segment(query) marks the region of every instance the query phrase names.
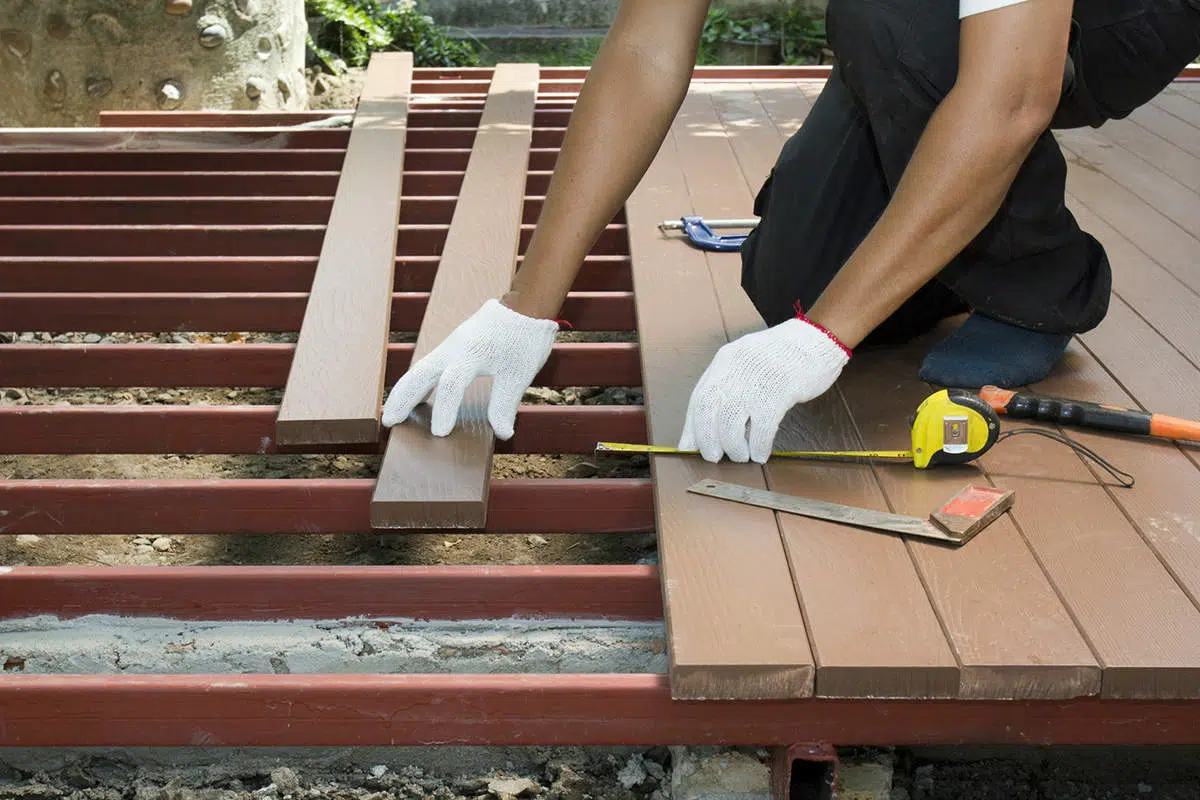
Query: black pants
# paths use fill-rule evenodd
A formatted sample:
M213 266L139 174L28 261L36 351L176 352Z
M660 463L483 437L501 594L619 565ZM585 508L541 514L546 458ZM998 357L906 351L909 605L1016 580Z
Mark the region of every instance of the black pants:
M867 233L890 199L929 118L956 80L959 26L956 0L830 0L826 28L838 64L802 127L786 144L754 204L760 222L742 247L742 285L766 322L772 326L794 315L794 304L809 308ZM906 338L957 312L971 310L1019 326L1051 333L1077 333L1096 327L1107 313L1111 284L1110 266L1099 242L1081 230L1065 205L1066 162L1050 130L1038 139L993 220L946 268L873 333L873 339ZM1200 51L1200 0L1080 0L1076 3L1061 101L1050 129L1102 125L1105 120L1123 117L1158 94Z

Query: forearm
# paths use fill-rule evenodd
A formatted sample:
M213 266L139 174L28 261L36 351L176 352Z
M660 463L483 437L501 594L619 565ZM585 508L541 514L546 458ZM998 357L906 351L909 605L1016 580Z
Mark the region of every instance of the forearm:
M628 197L654 158L682 101L690 81L707 2L662 3L657 0L625 0L583 86L570 121L540 217L523 262L503 303L528 316L547 318L556 316L589 250Z
M855 347L963 249L992 219L1042 129L1040 113L1021 104L1000 107L979 93L972 95L957 90L950 92L932 116L886 211L808 313L809 317L831 330L847 347Z

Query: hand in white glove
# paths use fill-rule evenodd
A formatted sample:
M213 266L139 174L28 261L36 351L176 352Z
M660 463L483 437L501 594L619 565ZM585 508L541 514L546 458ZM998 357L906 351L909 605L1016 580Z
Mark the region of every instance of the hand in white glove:
M498 439L506 440L512 437L517 410L524 393L550 355L558 325L555 321L528 317L510 309L493 298L459 326L441 343L411 367L392 388L383 409L382 424L388 427L403 422L436 386L431 419L431 433L445 437L454 428L465 392L476 376L493 376L493 382L488 408L488 419Z
M832 386L849 360L850 352L832 334L801 316L783 323L745 336L720 348L698 382L691 395L679 448L688 451L698 450L707 461L717 462L725 453L732 461L765 463L770 456L777 431L782 419L792 407L820 396Z

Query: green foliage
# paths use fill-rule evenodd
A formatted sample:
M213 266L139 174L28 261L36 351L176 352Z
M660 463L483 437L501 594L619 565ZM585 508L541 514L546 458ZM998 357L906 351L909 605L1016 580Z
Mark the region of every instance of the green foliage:
M822 49L827 46L823 16L808 9L789 5L778 14L767 17L734 16L726 6L715 6L710 8L701 36L698 64L711 65L720 63L719 53L721 41L756 43L779 43L783 64L818 63Z
M324 22L316 37L309 36L309 47L331 72L339 72L338 59L350 66L364 66L374 51L411 51L416 66L446 67L479 65L476 49L468 42L451 37L429 17L416 11L410 2L385 10L378 0L306 0L306 11L309 16L319 18Z

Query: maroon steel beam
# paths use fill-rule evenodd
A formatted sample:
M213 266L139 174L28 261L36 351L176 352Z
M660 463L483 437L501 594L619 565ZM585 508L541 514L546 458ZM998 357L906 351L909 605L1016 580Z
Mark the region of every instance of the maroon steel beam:
M154 257L44 257L0 259L0 285L12 292L90 293L121 292L304 292L311 286L316 264L316 256L268 257ZM575 291L632 291L629 256L592 255L587 257L573 287ZM403 256L398 258L394 285L397 292L430 292L438 260L438 256Z
M70 172L209 171L233 172L240 171L312 171L341 170L345 150L331 149L297 149L263 150L244 149L240 150L173 150L63 151L20 151L4 155L4 172ZM406 150L405 167L410 171L464 171L470 154L470 149L414 149ZM530 169L539 170L553 169L558 150L553 149L537 149L530 152Z
M346 149L349 135L346 129L311 130L264 129L260 128L196 129L145 128L137 129L56 129L50 130L11 128L0 130L0 152L35 149L79 150L140 149L216 149L257 148ZM406 146L414 149L470 148L474 142L475 128L413 128L406 134ZM555 148L561 145L566 128L538 128L533 131L531 145L535 148Z
M19 226L0 225L0 236L6 255L17 257L60 256L125 257L154 257L167 253L178 256L299 256L319 254L325 234L325 225L290 225L286 224L221 226L189 224L185 225L128 225L94 226L65 225ZM400 225L396 243L398 255L439 255L445 243L450 224L436 225ZM625 225L609 224L601 234L591 250L596 255L625 255L628 251ZM526 248L533 232L533 225L522 224L519 247Z
M0 454L67 454L100 453L177 454L382 453L382 441L372 445L336 445L281 447L275 440L276 406L0 406ZM513 439L497 443L497 453L593 453L598 440L644 443L646 439L645 415L642 406L555 406L523 405L518 413Z
M118 293L88 294L76 292L0 294L0 320L13 331L105 331L241 331L294 332L300 329L308 299L307 293L267 294L178 294ZM632 292L590 292L569 294L559 314L576 329L586 331L627 331L636 328ZM415 331L419 328L429 300L428 292L393 293L390 321L393 331Z
M370 500L375 482L369 479L221 479L213 480L0 480L0 508L7 512L0 520L0 534L325 534L370 532ZM486 524L481 533L631 533L652 531L654 523L649 479L499 479L492 481Z
M334 675L330 674L128 675L39 675L12 673L0 679L0 746L195 746L620 745L682 744L787 745L800 741L886 746L993 744L1163 745L1200 743L1197 702L1114 701L1089 698L1070 701L800 700L788 701L674 701L665 675L645 674Z
M662 618L661 590L656 567L637 565L598 565L532 566L482 565L474 566L351 566L111 567L16 567L2 576L7 589L0 604L0 620L47 614L65 617L98 614L213 620L330 619L361 616L451 620L508 618L513 616L656 620Z
M7 387L57 386L61 387L206 386L236 386L283 387L295 346L287 344L112 345L16 344L0 346L0 372ZM638 345L630 343L569 343L555 346L544 368L535 378L535 386L637 386L641 381ZM388 345L386 382L396 381L409 366L414 346L410 344Z

